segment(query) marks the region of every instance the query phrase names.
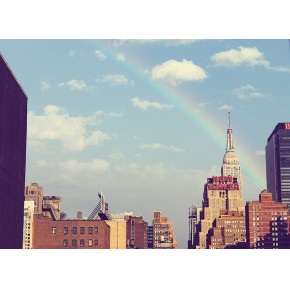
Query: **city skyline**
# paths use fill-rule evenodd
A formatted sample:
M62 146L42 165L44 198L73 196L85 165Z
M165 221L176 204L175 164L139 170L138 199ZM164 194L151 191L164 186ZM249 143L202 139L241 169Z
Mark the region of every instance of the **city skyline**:
M188 208L192 205L201 206L203 187L208 177L219 174L226 145L228 118L227 111L231 111L234 144L241 166L244 201L257 200L258 194L266 187L264 150L268 136L278 122L288 122L289 61L289 40L156 40L0 40L0 50L28 96L28 129L26 185L36 182L43 186L45 195L61 195L63 203L63 211L71 218L75 218L79 210L88 216L96 204L98 191L103 191L113 213L132 211L149 222L153 219L153 210L161 210L173 223L179 248L187 248L188 226Z

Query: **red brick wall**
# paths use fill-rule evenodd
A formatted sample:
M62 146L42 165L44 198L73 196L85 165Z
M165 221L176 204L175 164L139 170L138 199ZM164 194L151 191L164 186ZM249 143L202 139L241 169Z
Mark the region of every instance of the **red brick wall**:
M110 229L108 225L104 221L92 220L59 220L53 221L52 219L39 215L34 215L33 242L33 248L36 249L110 249ZM72 230L74 226L77 228L77 232L75 235ZM66 235L64 232L64 227L68 227L68 232ZM76 245L74 248L71 241L76 240ZM89 227L93 228L92 234L89 233ZM81 227L84 227L84 234L81 234ZM68 243L66 247L64 245L64 240L67 240ZM84 245L85 246L81 247L81 240L84 240ZM92 242L92 246L89 245L89 240L93 241ZM56 228L56 233L53 233L53 228ZM95 240L97 240L98 245L95 245ZM96 226L98 228L98 232L95 231Z

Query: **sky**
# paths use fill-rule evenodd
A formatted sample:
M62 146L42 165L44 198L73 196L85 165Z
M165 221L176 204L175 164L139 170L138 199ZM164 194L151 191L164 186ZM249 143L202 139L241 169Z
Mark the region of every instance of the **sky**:
M197 251L179 250L187 245L188 233L188 206L201 204L204 183L207 177L219 174L226 144L227 112L230 105L234 142L242 167L244 200L256 200L260 191L265 187L265 163L264 149L267 138L278 122L289 121L289 68L290 64L289 41L289 12L287 1L280 0L263 2L246 0L231 2L223 0L185 1L153 1L109 0L96 2L88 0L55 1L11 0L1 4L0 33L0 49L28 96L28 135L26 185L36 181L42 185L46 195L62 195L62 209L73 219L79 209L88 216L97 203L97 192L102 190L112 213L131 211L151 223L154 209L158 209L173 222L179 248L175 251L106 251L30 251L20 255L18 251L0 252L5 261L3 283L21 286L26 274L22 267L32 266L37 277L43 277L43 267L34 267L42 259L53 269L56 260L61 263L62 275L55 275L54 279L66 288L91 287L92 280L82 278L98 274L97 284L125 290L127 283L120 283L128 274L151 286L175 288L181 285L208 285L222 290L219 268L227 270L222 274L240 290L245 283L236 283L238 274L243 272L244 282L251 281L266 289L285 286L283 279L257 280L257 273L271 271L287 272L287 267L271 267L271 264L284 264L285 251ZM233 267L227 267L232 260L240 261ZM157 272L171 279L160 279L160 275L150 275ZM257 268L256 260L263 261ZM210 280L207 268L210 264Z
M241 164L244 201L257 200L260 192L266 187L264 150L268 137L277 123L289 121L290 58L288 40L222 39L199 40L185 39L174 40L158 39L105 39L6 40L0 39L0 50L28 97L28 115L26 185L36 182L43 186L45 195L62 196L62 210L67 214L67 218L76 218L77 211L82 211L84 216L88 216L99 202L97 192L103 192L111 213L131 212L135 215L142 215L151 226L154 210L160 210L173 224L179 248L186 248L188 236L188 208L192 205L201 206L204 184L209 176L219 175L226 144L226 132L228 125L228 111L231 111L231 123L235 148Z

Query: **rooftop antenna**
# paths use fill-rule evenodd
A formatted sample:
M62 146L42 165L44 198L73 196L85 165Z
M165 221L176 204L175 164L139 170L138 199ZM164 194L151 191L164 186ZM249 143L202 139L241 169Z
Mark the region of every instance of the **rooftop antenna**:
M231 129L231 125L230 112L231 106L229 102L228 107L228 128Z

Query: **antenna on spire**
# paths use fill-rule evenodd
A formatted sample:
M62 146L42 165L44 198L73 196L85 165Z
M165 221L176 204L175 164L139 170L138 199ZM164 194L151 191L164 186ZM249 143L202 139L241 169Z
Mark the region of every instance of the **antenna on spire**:
M229 128L228 126L229 130L231 128L231 124L230 113L230 109L231 107L229 102L228 107L228 124Z

